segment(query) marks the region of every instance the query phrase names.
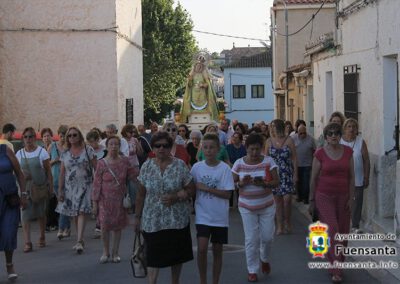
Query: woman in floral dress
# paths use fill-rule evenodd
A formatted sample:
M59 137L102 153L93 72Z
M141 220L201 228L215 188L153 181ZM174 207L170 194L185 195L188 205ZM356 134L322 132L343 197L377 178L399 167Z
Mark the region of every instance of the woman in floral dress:
M128 158L123 156L119 155L120 147L120 138L116 136L111 136L106 140L107 156L98 162L94 180L94 185L92 194L93 206L93 212L98 216L102 232L103 248L103 254L100 259L100 263L107 263L110 259L110 253L109 249L110 239L110 231L113 231L113 237L112 256L111 261L115 263L120 263L120 258L118 254L122 230L128 223L127 209L123 208L123 200L124 196L127 192L126 182L128 178L131 180L135 178L133 168L130 164Z
M56 210L59 214L75 217L75 223L77 226L77 243L73 248L80 255L84 249L84 242L83 237L87 216L92 213L91 199L91 195L93 179L93 171L96 167L96 158L92 147L85 145L83 136L80 130L75 127L70 127L66 133L67 139L67 150L61 155L61 164L59 180L59 203Z
M297 166L296 149L293 141L289 136L285 135L285 125L283 120L276 119L271 122L271 131L272 137L267 140L265 153L273 158L278 167L279 176L280 180L280 184L278 188L273 189L273 192L276 204L276 222L277 228L276 233L279 235L283 233L291 233L291 196L295 191L295 185L297 181Z
M159 268L167 267L171 267L172 283L179 283L179 277L183 263L193 259L192 244L190 232L190 206L189 201L190 197L194 195L195 188L188 168L183 161L171 155L171 149L174 142L172 137L166 131L160 131L153 134L151 141L151 145L155 154L155 159L148 159L143 165L139 177L140 187L136 198L135 223L135 227L136 231L141 228L144 232L144 237L146 241L146 249L149 283L157 283Z

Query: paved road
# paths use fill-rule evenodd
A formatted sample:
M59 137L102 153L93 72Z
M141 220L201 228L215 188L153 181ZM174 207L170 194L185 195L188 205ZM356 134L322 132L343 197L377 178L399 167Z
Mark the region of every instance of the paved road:
M98 261L101 255L101 240L86 238L86 249L83 255L77 255L72 249L74 242L74 232L71 238L58 241L55 232L47 234L47 247L40 249L34 247L34 252L26 254L22 252L23 242L21 230L18 236L19 248L16 252L14 261L19 276L18 283L55 283L59 284L70 283L148 283L143 279L133 279L129 259L131 253L133 234L133 228L129 227L124 231L121 246L120 255L123 261L118 264L99 264ZM330 283L327 271L319 270L309 270L306 263L312 259L305 248L306 238L308 231L308 220L294 207L293 214L293 234L277 236L274 241L271 259L272 273L268 276L259 275L259 283ZM240 215L236 210L232 210L230 215L229 242L232 246L224 252L224 261L221 282L230 284L241 283L247 283L247 275L243 243L243 233ZM361 270L347 270L344 275L346 283L379 283L365 271ZM193 284L198 283L198 274L195 260L184 265L180 282ZM158 283L170 283L170 269L161 269ZM0 283L7 283L5 269L1 269L0 274ZM38 240L37 226L33 226L33 240ZM93 221L88 224L88 232L92 233ZM194 229L192 225L192 231L195 249ZM3 256L0 265L4 268ZM209 262L209 276L211 271L211 267ZM211 252L208 259L211 260Z

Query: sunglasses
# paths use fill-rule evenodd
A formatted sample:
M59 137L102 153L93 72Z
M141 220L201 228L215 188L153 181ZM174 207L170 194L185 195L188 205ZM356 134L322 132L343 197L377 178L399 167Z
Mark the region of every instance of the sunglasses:
M74 134L68 134L67 138L68 137L69 138L74 137L78 137L78 134L76 133L72 133Z
M153 147L158 149L162 147L165 149L171 148L170 147L170 145L168 144L154 144L154 146Z
M35 135L24 135L24 138L27 139L31 139L35 137Z
M338 131L328 131L327 134L328 137L336 136L340 136L340 132Z
M166 131L169 132L175 132L178 130L175 128L167 128Z

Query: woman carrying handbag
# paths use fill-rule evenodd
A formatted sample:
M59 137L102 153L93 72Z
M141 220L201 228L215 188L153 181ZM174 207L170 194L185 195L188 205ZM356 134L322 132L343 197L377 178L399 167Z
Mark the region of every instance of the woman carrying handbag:
M27 191L30 192L28 205L26 209L22 211L21 219L25 242L24 252L31 252L33 248L31 237L30 222L37 219L39 223L40 233L38 244L37 242L38 247L46 247L45 238L46 214L49 192L54 195L53 186L53 182L50 164L50 157L46 150L36 144L35 140L36 136L36 132L32 127L28 127L23 132L24 149L23 148L17 152L16 156L20 164L25 176Z
M102 233L103 249L103 253L99 260L101 264L111 261L115 263L120 263L119 250L119 245L121 237L121 231L128 223L127 208L124 207L124 199L127 193L126 179L133 180L135 176L134 168L130 164L128 158L123 156L119 155L120 149L120 138L116 136L110 136L106 141L107 153L106 158L99 160L94 179L94 186L92 194L93 208L93 213L98 216ZM110 232L112 232L113 238L112 253L110 259Z

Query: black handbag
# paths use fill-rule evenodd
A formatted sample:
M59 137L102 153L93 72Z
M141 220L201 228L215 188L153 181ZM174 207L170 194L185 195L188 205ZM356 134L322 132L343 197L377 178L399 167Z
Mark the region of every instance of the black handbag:
M145 245L144 238L141 232L137 232L135 235L133 248L133 252L130 261L132 270L134 278L145 278L147 275L147 266L146 262Z

